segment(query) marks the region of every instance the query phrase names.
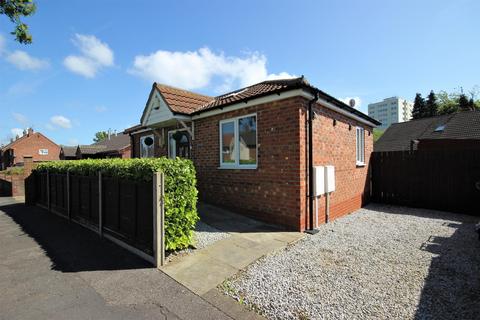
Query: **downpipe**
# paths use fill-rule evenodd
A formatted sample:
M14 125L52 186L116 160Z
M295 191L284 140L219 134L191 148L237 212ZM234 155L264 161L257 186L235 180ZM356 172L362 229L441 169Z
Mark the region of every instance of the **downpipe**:
M309 214L309 229L304 232L311 234L315 234L319 232L318 229L314 229L314 216L315 212L313 208L314 206L314 197L313 186L314 182L313 171L313 126L314 114L313 107L314 103L319 99L318 91L314 91L314 98L309 101L308 106L308 169L309 167L308 174L309 179L308 184L308 192Z

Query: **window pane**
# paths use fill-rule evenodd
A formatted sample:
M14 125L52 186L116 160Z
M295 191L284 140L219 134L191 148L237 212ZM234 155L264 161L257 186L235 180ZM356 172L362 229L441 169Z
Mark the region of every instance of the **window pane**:
M224 123L221 126L222 148L221 152L222 156L222 163L235 164L235 153L234 146L235 148L234 131L234 121L230 122Z
M173 137L173 132L169 132L168 135L168 148L169 158L174 159L176 158L176 151L175 153L176 146L176 142L174 138Z
M364 129L362 129L361 132L361 139L362 143L361 152L361 160L363 164L365 161L364 154L365 156L365 136Z
M360 160L359 153L360 149L359 142L359 130L357 127L356 132L356 161L359 162Z
M257 154L257 140L256 117L254 116L239 119L238 129L239 131L239 147L240 155L239 160L240 164L256 164Z

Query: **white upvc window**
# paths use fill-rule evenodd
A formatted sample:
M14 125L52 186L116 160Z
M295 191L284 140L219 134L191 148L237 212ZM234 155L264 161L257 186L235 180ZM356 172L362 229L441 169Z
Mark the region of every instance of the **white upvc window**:
M357 166L364 166L365 164L365 133L363 128L357 126L356 131L356 162Z
M154 136L152 135L148 135L140 137L140 157L143 158L149 158L154 157Z
M220 148L220 168L233 169L256 169L258 161L257 125L257 118L256 114L247 115L220 121L219 126L220 138L219 136Z

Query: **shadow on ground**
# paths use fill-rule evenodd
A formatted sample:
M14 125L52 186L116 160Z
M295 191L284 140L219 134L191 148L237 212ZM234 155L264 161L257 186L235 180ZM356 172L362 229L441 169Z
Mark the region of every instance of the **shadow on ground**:
M35 240L51 260L53 270L64 272L72 272L106 270L117 270L147 268L152 267L149 263L106 239L100 238L98 234L79 225L37 207L28 207L21 203L8 204L0 205L0 210L12 219L20 227L23 232Z
M374 210L381 206L381 211L393 214L413 215L417 217L438 219L445 220L443 226L456 229L450 237L431 236L419 249L432 253L433 256L417 308L415 319L449 319L453 317L461 319L480 319L480 242L474 226L478 221L479 217L426 209L410 208L404 207L405 210L398 211L399 206L392 206L381 204L370 204L367 209Z
M244 233L267 232L285 232L286 230L280 226L270 224L246 217L246 216L234 213L230 211L216 206L200 202L197 207L201 221L217 229L222 232Z
M458 223L446 223L457 230L449 237L431 237L422 249L435 254L432 260L418 306L415 319L444 319L450 315L458 315L463 319L480 319L480 242L474 228L474 224L468 222Z

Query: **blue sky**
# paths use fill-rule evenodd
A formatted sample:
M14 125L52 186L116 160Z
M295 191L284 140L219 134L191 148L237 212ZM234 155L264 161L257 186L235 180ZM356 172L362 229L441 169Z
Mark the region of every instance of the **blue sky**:
M415 92L428 93L430 89L452 91L460 87L467 89L480 84L479 0L442 1L283 1L279 0L251 1L119 1L107 0L43 1L39 0L37 14L25 20L30 26L35 42L27 46L15 43L9 33L14 27L4 16L0 16L0 142L6 142L17 130L30 126L61 144L89 144L96 131L112 129L120 130L138 123L153 81L179 86L204 94L215 95L255 82L278 77L305 75L311 83L338 98L354 97L360 100L359 109L365 111L368 103L395 95L413 99Z

